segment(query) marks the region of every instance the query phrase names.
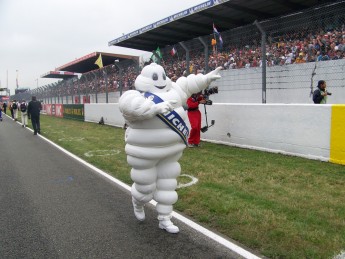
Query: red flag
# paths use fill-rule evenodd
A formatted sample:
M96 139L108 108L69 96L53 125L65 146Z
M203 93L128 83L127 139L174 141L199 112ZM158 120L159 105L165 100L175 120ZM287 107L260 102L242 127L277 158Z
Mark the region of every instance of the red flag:
M173 57L176 53L177 52L175 48L173 47L170 52L170 53Z

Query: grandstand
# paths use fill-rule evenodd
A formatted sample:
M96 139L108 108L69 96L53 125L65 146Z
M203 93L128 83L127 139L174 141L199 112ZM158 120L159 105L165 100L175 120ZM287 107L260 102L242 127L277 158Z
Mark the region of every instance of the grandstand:
M99 52L94 52L69 62L68 63L56 68L54 71L50 71L41 76L41 78L46 78L63 79L56 83L50 84L34 89L31 94L36 95L46 103L63 103L67 104L82 103L86 100L91 100L88 96L93 95L95 98L95 102L98 102L97 93L107 93L103 101L107 102L109 92L113 92L119 86L114 83L114 75L119 71L114 64L121 63L129 64L138 71L139 60L138 56ZM95 64L100 55L102 59L102 68ZM99 78L103 77L104 81Z
M174 80L186 73L204 73L220 65L226 70L220 83L222 94L214 97L217 102L262 102L261 97L257 98L257 92L263 91L263 76L265 79L265 89L268 97L267 102L277 103L295 102L306 103L310 102L309 95L318 79L322 78L327 80L339 99L332 99L336 103L345 98L341 90L344 85L345 23L343 14L345 10L345 1L323 1L309 0L279 1L257 0L244 3L244 1L208 1L175 14L108 42L109 47L113 45L155 52L159 48L163 58L157 60L165 69L169 77ZM49 73L44 77L58 78L57 72L64 71L81 74L80 76L64 77L57 83L44 86L31 91L47 103L80 103L83 99L98 103L116 102L123 91L133 88L133 83L140 70L139 57L102 53L104 68L98 68L95 62L100 53L96 52L70 62L57 68L54 73ZM299 99L285 98L285 96L305 96ZM259 27L265 32L266 37L262 37ZM211 41L214 37L217 43L212 47ZM218 32L214 33L213 24Z
M9 96L9 89L7 88L0 88L0 102L5 102L9 101L10 97Z

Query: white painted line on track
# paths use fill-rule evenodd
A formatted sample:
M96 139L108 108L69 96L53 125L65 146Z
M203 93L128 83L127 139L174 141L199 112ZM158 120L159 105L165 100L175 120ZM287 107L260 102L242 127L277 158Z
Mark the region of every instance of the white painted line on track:
M231 242L211 231L201 226L178 213L173 210L172 216L199 232L231 250L247 259L259 259L261 258L253 254L239 246ZM43 136L39 134L37 136L41 138L49 143L69 156L73 158L101 175L127 190L130 191L131 187L119 180L96 167L61 147ZM150 204L156 206L156 201L151 201ZM32 128L26 128L28 129L33 132ZM20 124L22 123L17 122Z

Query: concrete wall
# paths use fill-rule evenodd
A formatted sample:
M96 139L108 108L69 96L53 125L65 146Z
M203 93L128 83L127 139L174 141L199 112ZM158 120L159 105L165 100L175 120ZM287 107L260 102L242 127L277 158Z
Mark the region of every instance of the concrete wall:
M217 143L259 150L292 155L325 161L330 161L330 146L332 105L296 104L215 104L211 106L206 106L209 126L212 120L215 120L215 125L209 128L207 132L202 133L202 140ZM122 127L124 124L124 120L118 108L118 104L85 104L85 120L98 123L102 115L106 124ZM206 125L204 111L204 107L200 106L203 117L202 127ZM343 159L341 154L339 160L342 164Z
M119 127L123 127L123 126L125 122L123 117L119 110L117 102L116 104L111 103L111 104L100 103L98 104L86 104L84 105L84 109L85 121L98 123L100 121L101 117L103 117L105 124Z
M207 106L207 112L208 122L215 119L215 125L206 132L202 134L202 139L213 142L248 148L298 156L327 161L330 156L330 137L331 105L317 105L297 104L293 105L285 104L215 104L211 106ZM202 126L206 125L205 118L203 114L203 122Z

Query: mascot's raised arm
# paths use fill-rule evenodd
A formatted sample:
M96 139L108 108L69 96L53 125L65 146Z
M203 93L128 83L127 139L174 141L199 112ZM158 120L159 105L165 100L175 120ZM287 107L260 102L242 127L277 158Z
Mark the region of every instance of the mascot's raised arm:
M188 97L207 88L213 80L220 78L219 72L221 68L216 69L205 75L199 74L179 78L175 84L167 77L163 67L154 63L145 66L135 82L135 90L129 90L122 95L119 101L119 107L128 126L125 136L127 160L131 168L131 178L134 182L131 189L134 212L137 219L141 221L145 219L144 205L153 199L157 202L156 209L158 213L159 228L163 229L170 233L178 233L180 229L171 222L171 214L173 210L173 204L177 201L178 196L175 190L177 186L177 178L182 170L178 162L186 146L189 130L185 122L187 115L183 107Z

